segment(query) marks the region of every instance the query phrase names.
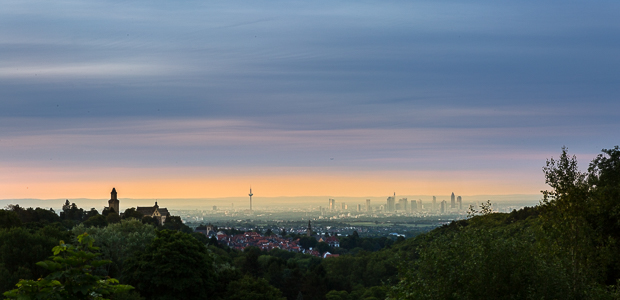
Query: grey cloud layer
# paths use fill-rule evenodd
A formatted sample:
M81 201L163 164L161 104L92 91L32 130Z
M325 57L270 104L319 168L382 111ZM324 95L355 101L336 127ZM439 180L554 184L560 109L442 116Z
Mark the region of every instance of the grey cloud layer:
M435 148L438 153L450 145L429 137L428 142L419 141L412 133L418 130L448 134L462 129L481 131L458 140L460 147L478 150L487 147L487 155L510 149L548 153L566 144L588 153L617 143L620 131L620 4L614 1L597 1L596 3L542 1L499 3L495 1L4 1L0 10L0 145L3 145L6 163L12 156L14 161L37 161L33 158L44 153L34 151L30 156L1 142L51 133L48 130L69 130L72 133L65 135L86 161L99 152L102 160L141 160L135 155L124 156L102 146L93 151L86 137L97 137L97 127L108 128L105 124L117 122L124 126L118 135L127 153L153 151L142 161L152 163L173 152L188 151L188 159L199 159L192 140L178 140L177 147L148 148L149 144L132 144L137 136L147 140L153 136L129 124L128 120L164 127L186 118L188 121L223 120L256 124L251 132L265 138L282 131L289 142L272 142L276 150L265 150L251 164L278 164L278 158L286 158L282 165L294 161L301 165L315 164L311 145L326 143L319 157L330 155L329 146L341 156L353 152L360 161L399 158L405 161L416 155L434 162L442 159L422 151L412 145ZM201 140L198 146L224 157L222 164L236 164L251 156L251 142L240 146L235 141L219 148ZM334 136L349 134L356 141L333 146ZM296 148L295 131L309 140L304 151ZM194 130L187 127L172 127L170 133L182 137ZM40 138L39 149L53 149L54 141ZM83 145L73 128L91 128L84 133ZM308 131L335 132L308 136ZM231 135L244 136L244 131L229 131ZM388 143L379 137L391 136Z

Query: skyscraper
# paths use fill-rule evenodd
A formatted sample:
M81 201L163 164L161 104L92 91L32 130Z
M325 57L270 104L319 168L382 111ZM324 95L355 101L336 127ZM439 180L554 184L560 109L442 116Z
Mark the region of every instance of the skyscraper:
M455 196L453 192L451 195L451 209L452 209L456 208L455 201Z
M400 198L399 201L400 209L406 212L408 211L408 199L406 198ZM414 199L413 201L415 201Z
M435 212L437 210L436 197L437 196L433 196L432 205L432 211Z
M359 204L357 206L357 212L361 212L361 208L362 206L363 205Z
M329 199L329 209L330 211L334 211L336 209L335 202L336 202L335 199Z
M395 209L395 197L389 197L387 198L386 211L389 212L393 212Z
M370 199L366 199L366 211L370 212L371 210L370 204L371 206L371 201Z
M463 209L462 204L462 197L460 196L457 197L458 209L461 210Z
M446 200L442 200L441 202L441 206L440 213L443 214L446 212L447 201Z
M422 211L423 210L423 206L422 201L420 198L418 201L418 210ZM415 200L412 200L413 203Z

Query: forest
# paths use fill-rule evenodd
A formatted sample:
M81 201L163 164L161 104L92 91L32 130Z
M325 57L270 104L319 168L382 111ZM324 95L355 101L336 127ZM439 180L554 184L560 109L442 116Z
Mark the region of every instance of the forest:
M171 218L162 227L150 220L137 220L129 209L123 216L87 211L71 206L59 214L45 209L10 206L0 211L0 292L7 299L236 299L240 300L283 299L373 300L378 299L620 299L620 148L602 149L602 153L590 162L586 171L580 171L576 159L564 147L558 159L550 158L542 168L548 189L542 192L540 204L507 213L493 213L484 202L479 208L470 207L469 219L453 222L425 234L393 242L365 240L354 234L340 239L345 248L339 257L322 258L280 250L263 251L252 246L238 252L192 231L177 218Z

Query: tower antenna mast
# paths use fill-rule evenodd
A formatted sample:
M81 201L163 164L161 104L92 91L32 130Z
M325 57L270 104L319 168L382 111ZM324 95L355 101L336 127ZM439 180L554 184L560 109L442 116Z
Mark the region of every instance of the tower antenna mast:
M253 192L252 194L252 189L250 186L250 191L249 195L250 199L250 211L252 211L252 200Z

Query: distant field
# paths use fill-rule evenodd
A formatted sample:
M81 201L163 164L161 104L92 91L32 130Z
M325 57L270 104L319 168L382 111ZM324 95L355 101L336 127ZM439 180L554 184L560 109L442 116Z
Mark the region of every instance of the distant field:
M387 227L394 226L413 227L421 228L430 227L436 227L440 224L412 224L390 223L381 223L375 224L374 222L368 221L366 222L348 222L344 223L347 224L351 226L356 226L377 227Z
M436 227L440 224L398 224L399 226L410 227Z
M347 224L351 226L359 226L378 227L386 227L395 225L392 223L381 223L375 224L375 222L367 221L369 222L348 222L344 223Z

